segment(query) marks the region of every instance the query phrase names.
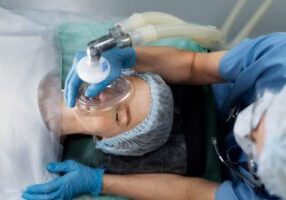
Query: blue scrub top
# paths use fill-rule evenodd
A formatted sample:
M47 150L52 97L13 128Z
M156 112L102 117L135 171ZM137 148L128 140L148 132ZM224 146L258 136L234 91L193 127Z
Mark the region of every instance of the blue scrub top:
M226 83L213 85L214 94L218 110L222 118L226 119L230 111L235 107L244 108L262 95L265 90L269 90L277 92L286 84L286 33L274 33L269 35L263 36L253 39L247 39L243 41L238 45L226 53L220 62L219 73ZM216 199L221 200L237 199L241 200L264 199L276 199L278 198L267 196L262 196L256 193L243 181L234 176L230 176L228 180L224 181L219 187L216 193ZM247 161L246 156L238 146L235 141L232 133L231 133L225 137L225 148L228 151L234 151L237 156L236 160L232 161ZM241 172L245 174L249 172Z

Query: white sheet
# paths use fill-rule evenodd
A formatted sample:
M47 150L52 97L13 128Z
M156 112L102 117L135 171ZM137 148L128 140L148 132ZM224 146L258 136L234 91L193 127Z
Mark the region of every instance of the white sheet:
M50 41L48 31L42 26L37 25L33 22L21 17L0 9L0 114L0 200L16 200L20 199L21 193L26 187L32 184L47 182L53 178L52 174L47 173L45 167L49 162L57 160L59 156L61 147L58 141L57 133L50 131L43 121L38 104L38 87L40 82L46 74L52 70L59 70L57 58L57 51L52 41ZM30 31L33 30L33 35Z
M17 33L30 32L41 31L45 30L45 27L35 23L35 22L29 20L19 15L14 14L9 11L4 9L0 7L0 34L6 34Z

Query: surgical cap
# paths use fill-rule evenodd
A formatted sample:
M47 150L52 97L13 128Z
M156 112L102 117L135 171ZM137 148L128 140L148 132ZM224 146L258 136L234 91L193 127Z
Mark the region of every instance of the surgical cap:
M151 98L151 103L150 110L146 118L140 123L135 127L130 130L109 138L105 138L99 141L96 141L96 148L100 149L106 153L115 154L113 155L138 156L143 155L149 152L153 151L163 145L168 139L171 131L173 120L173 97L170 89L160 76L153 73L136 73L134 72L128 75L130 75L139 77L146 81L150 88ZM140 106L145 106L143 105L137 105Z
M269 193L273 195L276 195L286 200L286 192L285 188L286 178L286 170L285 166L286 162L286 107L285 103L286 95L286 85L282 90L274 96L271 104L268 108L265 117L266 122L265 125L265 138L264 147L259 158L258 167L258 175L261 179Z

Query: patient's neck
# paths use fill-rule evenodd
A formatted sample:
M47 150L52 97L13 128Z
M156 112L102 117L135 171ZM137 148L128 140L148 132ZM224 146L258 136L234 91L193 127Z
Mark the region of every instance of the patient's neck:
M83 133L84 131L83 126L79 118L74 109L68 108L63 101L61 107L62 112L61 120L61 135L68 135L78 133Z

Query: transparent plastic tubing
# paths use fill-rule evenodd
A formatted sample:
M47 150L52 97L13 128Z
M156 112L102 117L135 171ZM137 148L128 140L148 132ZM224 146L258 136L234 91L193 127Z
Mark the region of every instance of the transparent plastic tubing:
M191 39L205 47L210 48L215 47L222 39L222 33L213 26L204 26L192 24L175 25L171 25L149 25L145 26L133 31L129 32L132 42L133 46L142 45L159 39L177 37L187 38Z
M166 24L174 24L178 25L181 24L185 24L187 23L183 20L172 15L166 13L156 12L145 12L143 13L136 13L132 15L128 18L122 21L117 23L116 25L119 25L122 29L125 32L133 30L137 28L142 27L149 24L153 25Z

